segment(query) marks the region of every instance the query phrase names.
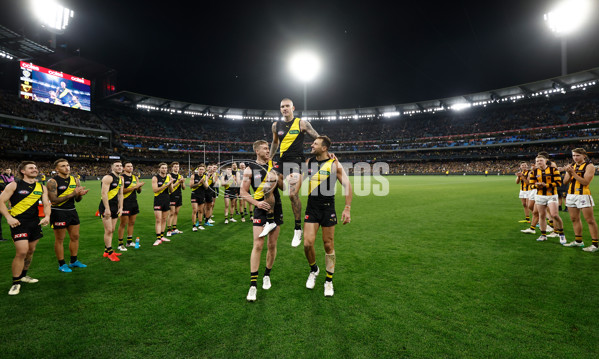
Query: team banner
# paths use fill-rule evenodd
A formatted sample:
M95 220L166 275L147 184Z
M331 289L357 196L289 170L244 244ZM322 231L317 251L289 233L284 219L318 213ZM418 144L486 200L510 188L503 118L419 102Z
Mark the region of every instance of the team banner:
M20 85L20 97L25 99L89 111L91 110L91 81L83 78L71 75L22 61L20 63L21 70Z

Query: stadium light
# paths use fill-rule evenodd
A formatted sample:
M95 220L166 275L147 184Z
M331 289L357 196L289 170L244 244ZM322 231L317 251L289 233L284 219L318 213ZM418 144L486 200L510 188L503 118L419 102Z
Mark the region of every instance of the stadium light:
M67 27L70 19L74 17L74 11L59 4L52 0L31 0L31 5L33 13L40 22L42 26L52 32L62 34Z
M291 57L289 64L289 68L292 74L300 81L304 83L304 111L307 111L307 83L313 81L320 72L321 64L317 55L309 51L303 51L295 54Z
M590 0L565 0L557 5L553 10L544 15L544 20L551 31L561 38L562 75L563 76L567 74L567 36L569 36L575 32L583 25L590 15L592 8Z

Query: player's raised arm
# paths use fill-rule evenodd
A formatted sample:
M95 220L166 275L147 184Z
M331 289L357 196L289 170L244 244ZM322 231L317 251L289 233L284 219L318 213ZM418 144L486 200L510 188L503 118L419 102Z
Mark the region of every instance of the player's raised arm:
M319 135L316 130L312 127L311 123L305 120L301 120L300 125L300 129L314 139L315 139L320 136Z

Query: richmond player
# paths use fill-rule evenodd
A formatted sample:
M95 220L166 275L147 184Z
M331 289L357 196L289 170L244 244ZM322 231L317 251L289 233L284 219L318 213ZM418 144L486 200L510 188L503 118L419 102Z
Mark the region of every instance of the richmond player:
M182 205L182 190L186 190L185 189L184 177L179 173L180 164L177 162L173 162L171 165L171 171L170 176L174 182L172 191L169 193L170 199L170 211L168 217L167 237L176 234L182 234L183 232L177 229L178 214Z
M202 225L205 211L206 191L208 187L207 183L206 168L205 164L200 164L195 172L191 175L189 185L191 189L192 217L192 231L202 230L206 229Z
M279 174L279 180L283 182L284 173L289 186L289 197L291 201L295 222L294 235L292 241L292 246L297 247L301 242L301 202L299 196L299 192L301 185L301 167L304 162L303 146L305 133L314 139L318 137L318 133L315 131L310 123L294 116L293 112L295 108L291 99L285 97L280 104L280 111L284 117L284 121L278 121L273 123L272 128L273 139L270 150L270 159L273 159L280 144L280 151L279 166L276 170Z
M121 260L117 257L121 254L114 252L112 246L112 239L116 226L117 221L122 212L123 206L123 179L121 175L123 170L122 162L116 159L111 166L111 173L103 177L101 181L101 199L99 207L99 212L101 215L104 228L104 238L105 248L103 256L114 262Z
M280 183L273 169L276 164L269 160L269 150L267 141L261 140L254 142L253 148L257 156L256 162L248 165L244 172L240 192L241 196L255 206L253 225L253 245L250 260L250 287L247 297L247 301L256 301L258 273L265 237L268 236L267 243L266 268L264 273L262 289L268 290L271 286L270 275L277 253L277 243L280 227L283 223L283 212L279 192L277 187ZM274 225L270 230L265 233L267 221L272 221ZM250 185L254 191L253 197L249 193Z
M142 187L146 184L138 178L133 172L133 166L132 162L128 161L124 163L123 173L122 175L124 184L123 191L123 210L120 219L118 231L119 246L118 249L125 252L127 247L134 247L133 238L134 227L139 210L139 207L137 199L137 194L141 193ZM127 230L127 243L125 248L123 244L125 229Z
M315 281L320 271L316 263L314 244L319 227L322 227L322 236L325 252L325 262L327 275L324 285L324 296L334 296L334 290L332 281L336 262L336 256L334 246L334 232L337 219L335 208L335 190L336 182L339 181L343 187L343 192L345 199L345 204L341 220L344 225L351 222L350 212L352 199L352 186L343 168L336 159L330 157L328 151L332 141L326 136L320 136L313 141L311 153L316 156L307 161L308 172L303 175L310 177L308 202L306 208L304 222L304 251L310 267L310 272L305 286L309 289L314 289Z
M158 165L159 170L158 174L154 175L152 179L152 187L154 194L154 203L155 225L156 239L153 245L157 246L164 242L170 242L170 239L164 237L165 228L166 228L167 217L170 210L170 200L169 191L172 191L175 182L168 173L168 166L165 162Z
M20 293L21 283L36 283L40 280L27 276L38 241L43 235L41 227L50 224L51 206L47 194L46 188L36 181L38 170L34 161L23 161L18 165L17 174L22 179L8 184L0 196L0 212L6 219L11 231L11 236L14 242L16 252L12 264L12 285L9 291L8 295L16 295ZM41 199L43 204L45 217L40 220L38 216L38 203ZM9 211L6 206L6 202L10 202L12 207Z
M76 267L83 268L88 267L78 260L79 239L80 223L78 214L75 206L75 202L79 202L88 191L86 188L81 186L79 180L72 176L69 162L65 159L59 159L54 162L55 171L58 173L47 182L48 196L52 206L52 212L50 221L54 231L55 239L54 247L59 266L57 270L68 273L72 272L71 268ZM70 264L68 266L64 259L64 241L67 231L69 235Z

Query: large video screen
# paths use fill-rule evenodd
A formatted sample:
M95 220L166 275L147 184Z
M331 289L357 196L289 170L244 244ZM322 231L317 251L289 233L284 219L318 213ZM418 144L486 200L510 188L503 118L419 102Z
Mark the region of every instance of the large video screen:
M89 80L21 61L20 64L21 69L20 94L20 98L41 102L73 108L89 111L91 110L91 81Z

